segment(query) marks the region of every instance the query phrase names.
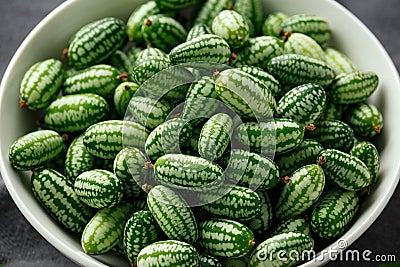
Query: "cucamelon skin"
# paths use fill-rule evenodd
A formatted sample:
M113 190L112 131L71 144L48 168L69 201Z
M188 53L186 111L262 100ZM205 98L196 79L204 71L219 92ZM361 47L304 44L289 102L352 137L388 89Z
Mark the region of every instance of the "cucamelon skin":
M207 254L203 253L201 254L199 254L199 266L202 267L222 267L222 266L219 260L216 258Z
M271 235L272 236L287 232L300 232L305 234L308 235L311 233L311 227L309 221L308 221L304 218L299 217L295 217L293 218L287 219L279 222L278 224L272 232Z
M34 171L32 175L31 184L33 194L35 197L42 205L50 216L56 220L60 225L69 230L76 233L81 233L91 219L93 215L92 209L91 209L82 202L79 199L74 190L73 185L67 178L55 170L42 168Z
M171 66L170 60L164 56L149 56L136 61L136 64L133 69L133 77L134 81L140 85L141 85L155 74Z
M131 75L133 67L133 63L130 60L128 56L125 52L121 50L117 50L114 54L112 54L108 60L109 64L117 69L118 69L121 74L124 73L122 76L124 76L126 72L127 74L127 79L131 80Z
M367 187L371 182L371 176L367 167L361 160L356 157L338 150L332 149L326 149L321 152L319 156L318 161L324 171L325 175L327 176L338 185L343 188L350 191L356 191L361 190Z
M265 18L265 19L262 26L262 32L264 35L271 36L279 37L280 36L281 24L284 20L288 18L288 15L282 12L274 12L270 14Z
M123 149L124 146L132 146L144 150L144 143L148 136L148 130L143 126L136 122L117 120L109 120L94 124L87 129L84 133L84 143L87 150L94 156L104 159L114 159L118 152Z
M325 177L323 169L319 166L315 164L312 164L301 167L291 174L290 179L285 185L281 193L277 204L275 208L276 212L276 216L278 219L291 218L300 215L310 208L315 204L322 193L325 185Z
M344 54L341 52L331 47L327 47L324 51L325 55L325 60L329 66L333 69L336 75L338 75L344 73L348 73L357 71L357 69L353 62Z
M311 57L325 62L325 55L324 51L320 45L316 41L310 37L304 34L300 33L292 33L288 35L287 40L285 40L284 49L284 54L298 54Z
M315 83L325 88L331 84L335 78L335 74L331 67L324 62L307 56L295 54L284 54L286 55L277 56L271 59L267 64L268 71L282 83L288 86L295 86L307 83Z
M137 53L136 58L136 62L140 62L142 60L146 58L155 56L156 57L160 56L167 57L167 54L159 48L153 47L150 45L149 44L146 48Z
M20 107L27 107L31 110L37 110L45 108L56 98L60 90L63 81L64 71L62 64L60 60L50 58L36 63L29 68L22 79L20 87Z
M155 1L149 1L147 2L142 4L135 9L131 14L128 19L126 26L127 35L128 35L130 41L133 41L137 43L142 43L144 40L142 30L141 32L143 22L146 18L152 15L159 13L160 11Z
M83 249L86 254L102 254L108 252L120 242L123 240L123 232L126 222L129 218L132 211L132 205L126 202L123 202L111 208L104 208L97 211L96 213L86 226L81 237L81 244Z
M255 244L254 239L254 235L248 227L236 221L225 219L217 219L215 218L204 221L199 224L199 237L198 246L210 255L214 256L238 258L247 254L252 249Z
M108 17L101 19L84 26L75 34L70 43L68 49L68 60L70 65L78 69L82 69L91 65L96 64L106 59L117 50L118 50L125 40L126 30L125 24L122 20L112 17Z
M209 27L211 27L213 19L222 11L227 9L233 4L231 0L206 0L202 6L200 10L195 19L194 24L199 24L201 23L206 25Z
M158 241L161 237L157 223L150 212L145 210L141 210L132 214L130 218L128 219L124 228L123 237L123 247L130 264L136 263L137 257L142 249L151 244Z
M297 232L287 232L269 238L263 242L259 244L253 252L252 252L248 266L251 267L274 266L292 266L296 264L296 263L301 260L300 254L301 256L304 251L311 251L314 247L314 241L310 236L303 233ZM291 255L299 255L299 258L296 260L288 256ZM277 255L281 254L281 256L285 255L285 259L283 259ZM292 252L294 251L298 252L295 254Z
M119 70L112 66L104 64L99 64L88 67L65 79L63 86L63 91L64 95L76 94L89 93L97 94L105 98L109 98L113 96L115 88L119 85L122 76L120 76L121 72Z
M187 41L189 41L197 37L201 36L205 34L210 34L212 33L210 28L205 24L203 23L198 23L200 24L195 24L190 30L188 33L186 40Z
M223 10L213 19L212 26L212 32L215 34L220 36L225 39L232 49L237 49L243 47L246 43L249 37L249 26L245 18L234 10Z
M146 43L158 48L162 50L167 53L174 47L186 40L187 32L185 28L177 21L171 17L166 16L162 14L158 14L156 15L152 15L146 18L144 23L142 26L142 31L144 39Z
M228 146L230 142L230 138L233 130L233 124L232 120L230 116L224 113L219 113L212 116L203 126L200 135L198 143L198 149L200 156L206 159L213 161L221 157L225 150Z
M87 93L85 94L67 95L63 96L52 102L45 112L44 121L49 128L61 132L75 132L84 130L89 127L89 126L102 120L109 111L109 106L105 99L98 95Z
M257 193L261 200L261 211L259 215L255 218L248 222L247 223L248 227L252 230L254 234L262 235L266 233L270 228L274 217L274 215L272 207L269 196L268 195L268 190L259 189L255 191Z
M258 35L261 31L262 22L263 18L263 6L262 1L258 0L253 0L249 1L243 0L237 0L236 2L235 0L234 10L243 16L248 22L249 25L250 23L253 27L254 34L252 35Z
M124 82L120 84L115 88L113 99L115 109L118 115L122 117L126 115L125 114L129 105L129 103L131 99L136 93L139 88L139 85L133 82Z
M322 238L332 238L337 236L344 232L350 225L350 224L357 212L359 207L359 199L356 192L349 191L336 187L334 187L328 191L313 209L310 223L313 233Z
M146 183L147 178L150 176L149 171L144 168L147 159L144 153L138 149L134 147L127 146L122 149L116 156L113 163L113 171L116 176L120 179L123 185L123 189L124 195L130 198L135 198L139 196L142 191L141 186Z
M194 38L189 41L180 44L173 48L169 54L169 57L172 63L172 64L176 64L188 62L207 62L223 64L228 64L231 56L231 51L228 43L221 37L214 34L206 34L198 37Z
M24 135L15 140L9 149L8 158L12 166L17 170L23 171L27 170L31 170L44 164L56 158L60 152L62 152L64 145L62 137L56 132L51 130L39 130Z
M199 266L199 257L198 253L195 248L191 245L187 243L175 240L166 240L162 241L159 241L147 246L141 250L138 256L137 266L146 267L151 267L155 266L164 267L174 266L179 267L186 267Z
M361 141L363 142L356 143L350 151L350 155L354 156L358 158L362 161L364 162L368 169L371 177L371 187L373 187L376 183L378 179L380 167L380 156L378 151L374 144L371 143L367 141Z
M91 207L99 209L103 208L112 207L116 205L121 202L123 195L123 185L121 181L115 174L105 170L98 169L94 169L81 173L75 180L74 185L74 189L80 200L87 205Z
M383 117L380 111L375 105L367 103L360 103L348 109L350 110L345 114L345 119L354 130L355 134L361 137L368 138L372 137L380 133L383 127Z
M193 4L197 2L197 0L155 0L156 3L159 8L163 11L180 9L184 8Z
M198 227L193 212L181 195L169 188L162 185L158 185L151 189L147 196L147 203L150 211L160 227L168 238L190 243L196 242L198 238Z

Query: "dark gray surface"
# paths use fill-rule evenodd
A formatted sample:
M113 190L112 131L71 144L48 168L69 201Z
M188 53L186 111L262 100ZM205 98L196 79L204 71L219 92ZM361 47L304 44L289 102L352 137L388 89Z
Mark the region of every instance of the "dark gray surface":
M42 237L35 230L20 213L9 195L2 179L0 181L0 263L7 267L52 266L77 266L53 247ZM2 77L10 59L20 44L26 36L42 18L63 1L59 0L37 0L33 1L23 0L16 0L12 1L0 0L0 77ZM346 6L362 20L380 40L391 56L396 65L397 69L400 69L400 0L362 0L358 1L340 0L339 2ZM400 216L400 190L397 189L389 204L381 215L365 234L352 245L349 249L357 249L361 251L368 249L372 251L372 255L381 254L394 254L400 261L400 226L399 222ZM334 262L327 266L351 266L356 264L360 266L378 266L377 262L370 263L362 262Z

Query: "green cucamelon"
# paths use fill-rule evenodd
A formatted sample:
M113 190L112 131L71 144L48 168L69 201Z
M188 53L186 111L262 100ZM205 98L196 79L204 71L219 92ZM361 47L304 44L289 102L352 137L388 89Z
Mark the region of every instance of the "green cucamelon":
M133 69L133 77L136 83L140 84L141 85L155 74L171 66L171 62L170 61L167 57L163 56L149 56L151 57L146 57L141 59L136 62L136 64Z
M12 144L9 150L8 157L11 164L15 169L23 171L27 170L31 170L36 168L54 159L61 153L64 148L64 143L62 138L57 132L50 130L39 130L24 135L15 140Z
M124 146L132 146L144 150L144 143L148 136L148 130L143 126L136 122L117 120L108 120L110 121L105 121L94 124L87 129L84 133L84 143L87 150L94 156L104 159L114 159L120 150L122 150Z
M118 69L112 66L104 64L100 64L98 65L94 65L82 70L71 76L66 79L63 84L63 88L64 95L76 94L89 93L97 94L105 98L109 98L113 96L115 88L119 85L123 76Z
M144 39L146 43L158 48L162 50L167 53L174 47L186 40L187 32L185 28L177 21L171 17L166 16L162 14L158 14L156 15L152 15L146 18L144 23L142 26L142 32Z
M115 88L113 99L114 105L116 111L119 116L124 117L125 115L130 102L131 98L135 95L139 88L139 85L133 82L124 82L120 84Z
M253 233L261 235L265 234L270 228L273 220L274 215L268 192L267 190L258 189L258 190L254 191L257 193L261 200L261 210L260 215L248 222L246 223L249 227L253 232Z
M273 236L284 233L289 232L300 232L305 234L308 235L311 233L311 229L309 221L308 221L304 218L299 217L295 217L293 218L287 219L283 221L280 221L273 231L272 230L271 236Z
M147 196L147 203L150 211L160 227L168 238L190 243L196 242L198 238L198 227L193 212L181 195L169 188L162 185L158 185L151 189Z
M186 40L187 41L189 41L195 38L206 34L210 34L212 33L210 28L205 24L201 23L197 24L195 24L190 30L188 33Z
M230 0L206 0L202 6L199 12L196 17L194 24L204 24L208 26L209 27L211 27L213 19L222 11L228 9L232 6L232 1Z
M147 159L144 153L138 149L134 147L127 146L122 149L116 156L113 165L113 171L116 176L120 179L123 185L123 189L124 195L130 198L134 198L139 196L142 191L141 186L146 183L146 181L149 175L148 171L144 167Z
M234 10L223 10L213 19L212 26L212 32L217 35L221 36L229 44L232 49L236 49L240 48L245 45L249 37L249 27L245 18Z
M248 21L249 26L250 28L250 23L253 27L253 35L258 35L261 31L262 22L263 18L263 6L262 1L258 0L253 0L249 1L245 0L237 0L236 2L235 0L234 10L240 14Z
M346 190L355 191L361 190L367 187L371 182L371 176L369 172L368 168L361 160L356 157L338 150L332 149L326 149L321 152L318 159L318 164L322 166L325 174L327 176L338 185Z
M323 169L319 166L315 164L312 164L301 167L291 174L290 179L284 186L279 198L278 202L275 208L276 212L276 216L278 219L291 218L302 214L315 204L322 193L325 185L325 177Z
M150 45L149 44L146 48L137 53L136 58L136 62L138 62L146 58L155 56L156 57L160 56L167 57L167 54L159 48L153 47Z
M378 108L375 105L367 103L360 103L350 108L347 113L346 111L345 119L354 130L355 134L361 137L368 138L372 137L380 133L383 126L383 119L382 114Z
M197 0L154 0L159 8L163 11L168 10L174 10L184 8L193 4L197 2Z
M288 18L288 15L282 12L273 12L268 15L265 19L262 26L262 31L264 35L271 36L279 37L280 35L281 25L283 21L284 20Z
M335 77L335 74L331 67L330 67L323 61L317 59L302 55L294 54L287 54L278 56L271 59L267 64L268 71L282 83L288 86L295 86L307 83L315 83L325 88L332 83Z
M133 66L133 62L131 62L127 54L125 54L125 52L120 50L116 50L114 54L112 54L108 60L109 64L119 70L120 73L127 73L128 75L127 79L131 80L131 78L130 76L132 72Z
M325 53L321 46L313 39L305 34L299 33L292 33L287 35L284 46L284 54L298 54L311 57L325 62Z
M63 96L52 102L45 112L44 121L49 128L61 132L75 132L84 130L91 125L102 120L109 111L109 106L105 99L98 95L89 93L84 94L68 95Z
M325 109L323 113L320 118L320 120L340 120L342 119L345 107L345 105L337 104L334 103L328 98L326 101Z
M375 185L378 179L380 167L380 156L378 151L374 144L371 143L366 141L362 141L354 145L352 149L350 151L350 155L354 156L360 159L367 167L369 171L371 178L371 183L370 183L372 187Z
M191 245L187 243L175 240L166 240L162 241L159 241L149 245L142 249L138 255L137 266L146 267L151 267L155 266L162 267L176 266L183 267L188 267L199 266L199 257L198 253L195 248Z
M98 63L106 59L119 49L125 40L126 30L125 23L120 19L112 17L108 17L96 21L84 26L73 36L68 48L68 56L69 64L77 69L81 69Z
M61 225L72 232L81 233L89 222L93 215L92 209L91 209L82 202L79 199L74 190L73 184L64 176L55 170L42 168L34 171L32 175L31 184L33 194L35 197L42 205L48 213L52 217Z
M271 91L259 80L251 75L237 69L228 69L219 73L215 81L215 89L220 100L225 103L228 107L242 118L254 119L255 118L267 118L272 116L276 107L275 99L272 95Z
M75 180L74 185L74 189L80 200L87 205L91 207L99 209L103 208L112 207L116 205L121 202L123 195L123 185L121 181L115 174L105 170L98 169L94 169L81 173Z
M332 238L337 236L344 232L349 227L349 223L352 221L358 210L359 206L359 199L356 192L349 191L336 187L334 187L328 191L313 209L310 223L312 231L318 236L324 238Z
M199 237L198 246L207 253L213 256L224 257L230 257L237 258L245 255L255 246L254 235L248 227L236 221L225 219L209 219L199 224Z
M324 110L326 101L326 97L325 90L320 86L316 84L303 84L292 89L285 94L277 103L276 116L284 118L291 119L303 125L308 125L316 122L322 114Z
M183 145L190 137L192 133L192 128L190 124L185 120L180 118L174 118L163 123L157 127L151 132L146 140L145 145L145 150L147 155L152 162L156 162L157 159L162 156L168 154L178 153L181 145Z
M142 4L137 7L131 14L128 19L126 26L127 35L128 35L130 41L133 41L137 43L142 43L144 40L142 31L141 31L144 20L148 17L155 14L159 13L160 11L155 1L149 1L147 2Z
M327 47L324 51L325 55L325 60L329 66L333 69L336 75L338 75L344 73L348 73L355 72L357 69L354 64L346 55L339 51L331 47Z
M155 178L157 182L171 187L184 189L192 191L199 191L201 192L210 190L220 186L223 181L223 169L215 163L198 157L180 154L168 154L158 158L154 165L154 170Z
M81 244L83 249L86 254L102 254L109 251L123 240L123 233L126 222L129 218L133 208L131 204L126 202L123 202L113 207L100 209L96 213L86 226L81 237Z
M132 214L125 224L123 235L123 247L130 264L133 264L137 262L137 258L141 250L147 246L155 242L160 241L161 235L157 226L157 223L152 215L149 211L141 210Z
M199 267L222 267L222 266L219 260L216 258L207 254L203 253L201 254L199 254Z
M36 110L46 108L57 96L60 90L63 81L64 71L62 63L60 60L50 58L36 63L29 68L22 79L20 87L20 107L27 107L31 110Z
M303 255L303 252L310 251L314 248L314 241L310 236L303 233L297 232L287 232L269 238L263 242L259 244L253 252L252 252L248 266L251 267L274 266L293 266L298 262L302 260L301 255ZM297 258L292 255L297 255Z

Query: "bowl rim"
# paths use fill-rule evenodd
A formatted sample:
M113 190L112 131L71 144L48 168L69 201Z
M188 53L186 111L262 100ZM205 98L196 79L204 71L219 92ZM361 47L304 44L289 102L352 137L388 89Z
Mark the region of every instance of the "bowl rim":
M0 171L7 190L20 211L27 220L40 234L47 241L64 255L76 263L86 266L107 266L97 258L77 251L58 238L47 229L24 204L13 186L6 167L5 163L8 159L3 157L0 152ZM25 38L16 51L8 64L3 76L0 86L0 100L4 97L6 80L8 80L12 70L18 61L23 51L28 47L31 39L44 27L67 8L71 7L74 3L80 0L67 0L59 5L43 18L32 30ZM350 233L348 231L338 239L343 240L347 243L347 248L359 238L373 224L383 211L392 197L400 178L400 163L397 164L396 176L392 181L383 198L376 199L379 203L375 205L375 209L370 212L368 217L360 225L360 226ZM395 82L400 89L400 81L399 74L390 56L382 44L367 26L354 14L342 5L334 0L324 0L334 6L351 18L379 49L381 54L384 56L389 68L396 78ZM310 261L300 265L305 267L314 266L320 266L327 263L331 260L325 254L322 261ZM336 241L327 246L339 252L343 251ZM5 148L0 143L0 151ZM2 102L0 101L0 111L2 108Z

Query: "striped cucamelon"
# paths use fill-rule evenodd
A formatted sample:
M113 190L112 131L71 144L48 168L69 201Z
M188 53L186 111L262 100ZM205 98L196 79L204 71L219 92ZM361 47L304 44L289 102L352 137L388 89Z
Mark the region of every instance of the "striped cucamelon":
M152 15L159 13L160 11L155 1L148 1L138 6L130 15L127 22L126 27L126 31L130 41L133 41L137 43L142 43L144 40L142 30L141 32L143 22L146 18Z
M36 63L30 67L24 75L20 85L20 107L27 107L31 110L36 110L46 108L57 96L60 90L63 81L64 71L63 66L61 61L56 59L51 58Z
M231 0L206 0L199 11L194 22L194 24L204 24L208 26L209 27L211 27L213 19L222 11L231 8L229 7L233 4Z
M276 107L276 102L271 92L261 81L246 73L237 69L228 69L219 73L215 81L215 89L219 99L223 102L233 111L243 119L246 118L250 119L259 118L267 118L272 116Z
M325 88L326 87L331 84L335 77L335 74L331 67L327 65L324 61L319 60L307 56L295 54L286 54L284 55L278 56L271 59L267 64L268 71L283 84L290 86L295 86L307 83L315 83Z
M158 185L151 189L147 196L147 204L151 213L164 233L168 238L190 243L196 242L198 238L198 228L196 220L192 211L188 204L179 193L176 192L169 188L162 185Z
M98 210L91 220L86 226L81 237L81 244L83 249L86 254L102 254L109 251L123 240L123 233L125 225L131 214L133 208L131 204L126 202L123 202L111 208L105 208Z
M240 14L247 20L248 24L253 26L253 36L261 34L260 33L264 15L263 14L263 6L262 1L258 0L250 0L252 1L244 0L237 0L236 2L235 0L234 10Z
M142 249L138 255L137 266L144 267L151 267L155 266L160 267L168 267L172 266L181 267L188 267L199 266L199 257L198 253L195 248L191 245L187 243L175 240L165 240L163 241L159 241L149 245Z
M131 80L131 76L133 67L133 62L131 62L128 56L124 51L118 50L113 54L112 54L108 60L109 64L119 70L120 73L124 75L120 76L123 77L127 76L126 79Z
M311 139L303 139L303 141L294 149L286 153L278 155L275 159L275 162L279 169L280 176L290 176L299 166L303 166L308 165L314 163L319 154L324 148L320 143L315 140Z
M197 24L195 24L190 30L188 33L187 38L186 36L186 41L189 41L197 37L201 36L205 34L210 34L212 33L210 28L205 24L201 23Z
M154 165L154 172L156 181L167 186L194 191L198 191L202 192L214 189L220 186L224 179L223 170L220 166L215 163L202 158L188 155L178 154L168 154L158 158Z
M347 124L339 120L333 120L331 121L325 120L314 123L316 130L306 132L306 138L314 139L322 145L326 149L335 149L347 152L350 150L353 145L354 137L354 132L352 128Z
M378 179L380 167L380 156L378 151L374 144L371 143L367 141L361 141L363 142L356 143L350 151L350 155L354 156L360 159L367 167L369 171L371 178L371 187L373 187L376 183Z
M343 73L336 76L328 90L327 94L333 103L342 104L351 104L363 102L365 101L374 93L378 86L379 82L379 78L377 74L373 72L367 72L358 71L354 72L348 73Z
M169 59L164 56L163 56L157 55L159 56L151 56L140 59L141 60L136 61L136 64L133 69L133 77L134 81L140 85L141 85L155 74L171 66L171 63Z
M330 38L331 34L331 30L329 25L327 21L323 18L319 16L310 14L298 14L291 16L282 21L281 27L284 32L291 32L302 33L309 36L319 43L319 44L323 44L327 42Z
M261 200L261 211L259 215L247 223L248 227L252 230L254 234L262 235L266 233L270 229L274 216L273 210L267 190L258 189L258 190L254 191L257 193Z
M279 182L280 172L276 164L270 159L261 155L242 149L233 149L223 156L227 166L224 173L227 181L235 183L239 185L253 189L253 190L258 188L263 189L269 189L275 186Z
M227 219L219 219L215 218L204 221L199 224L199 237L198 246L208 254L212 255L212 256L237 258L245 255L255 246L254 235L248 227L238 222Z
M154 0L159 8L163 11L171 10L175 10L184 8L193 4L197 2L197 0Z
M76 94L89 93L97 94L105 98L109 98L113 96L115 88L119 85L123 76L119 70L112 66L104 64L100 64L98 65L94 65L82 70L71 76L66 79L63 84L63 91L64 95Z
M162 156L168 154L178 153L180 149L180 145L182 145L191 137L192 133L192 128L190 124L185 120L180 118L174 118L163 123L157 127L151 132L146 140L145 145L145 150L147 155L152 162L156 162L157 159Z
M39 130L24 135L20 137L12 143L8 154L8 158L12 166L17 170L25 171L34 169L54 159L61 153L64 148L63 138L57 132L50 130Z
M216 190L204 192L199 195L199 199L200 203L206 203L200 206L212 215L219 217L227 218L243 222L251 220L255 218L261 214L261 210L262 204L261 199L257 193L248 188L237 186L225 185Z
M350 225L350 224L357 212L359 207L359 199L356 192L349 191L336 187L334 187L328 191L313 209L310 224L313 233L320 237L329 239L337 236L344 232Z
M342 119L345 108L346 105L337 104L333 103L329 98L326 100L325 109L323 113L320 118L320 120L340 120Z
M297 147L302 142L304 134L304 127L292 120L281 118L276 118L267 121L263 121L258 123L254 122L247 122L240 125L236 128L234 136L238 142L248 147L249 147L252 152L265 154L268 155L276 153L280 154L285 153Z
M151 57L159 57L159 56L163 57L167 57L167 54L159 48L153 47L150 45L149 44L146 48L137 53L136 58L136 62L138 62L146 58Z
M199 267L222 267L221 263L220 262L217 258L204 253L200 253L202 254L199 254Z
M277 204L275 208L276 216L279 219L283 219L292 218L305 212L315 204L322 193L325 185L325 177L323 169L319 166L315 164L312 164L301 167L291 174L289 181L285 184L281 193Z
M82 173L90 170L95 168L95 164L96 160L94 156L88 152L83 142L83 135L81 134L73 140L68 149L66 154L64 168L64 172L67 178L71 181L75 181L76 177Z
M139 196L142 191L141 186L146 183L147 179L150 175L148 170L144 168L147 159L144 153L138 149L134 147L127 146L122 149L116 156L113 163L113 171L116 176L120 179L123 185L123 189L124 195L130 198L134 198Z
M87 93L85 94L67 95L59 98L52 102L45 112L44 121L49 128L60 132L75 132L84 130L89 127L89 126L102 120L109 111L109 106L104 98L95 94Z
M169 54L169 57L172 63L172 64L176 64L188 62L208 62L222 64L228 64L230 59L231 51L229 45L222 37L212 34L205 34L194 38L189 41L182 43L173 48Z
M276 235L288 232L300 232L305 234L308 235L311 233L311 229L309 221L308 221L304 218L299 217L296 217L288 219L279 222L273 231L272 230L271 236L275 236Z
M161 236L157 223L154 218L150 211L141 210L132 214L125 224L123 235L123 244L124 250L130 264L136 263L137 257L142 249L151 244L160 240Z
M326 101L326 96L325 91L320 85L314 84L308 83L310 84L304 84L296 87L287 92L277 103L276 116L284 118L291 119L303 125L308 125L316 122L322 114L324 110Z
M251 254L250 261L247 267L279 266L287 266L287 267L295 265L298 262L302 260L302 255L304 255L304 252L313 250L314 246L314 241L310 236L303 233L297 232L287 232L269 238L263 242L259 244Z
M142 32L144 39L146 43L158 48L167 53L173 48L186 40L187 32L185 28L177 21L171 17L162 14L150 15L152 16L147 17L142 25Z
M147 128L151 130L155 128L159 125L163 123L172 109L172 107L169 102L163 99L155 99L148 97L137 96L133 96L130 101L128 106L126 115L129 120L139 123Z
M265 19L262 26L262 32L264 35L271 36L279 37L280 35L281 25L283 21L284 20L288 18L288 15L282 12L273 12L268 15Z
M249 38L248 42L245 47L235 53L236 55L236 59L232 59L234 67L244 65L249 65L259 67L266 70L269 60L284 53L284 43L279 39L275 37L271 36L259 36L257 37Z
M136 122L117 120L109 120L94 124L87 129L84 133L84 143L87 150L94 156L104 159L114 159L118 152L123 149L124 146L132 146L144 150L144 143L148 136L148 130L143 126Z
M240 48L245 45L249 37L249 26L245 18L234 10L223 10L214 18L212 24L211 28L213 33L222 37L229 44L232 49L236 49Z
M124 117L130 102L131 98L135 95L139 88L139 85L133 82L124 82L120 84L115 88L113 99L114 105L115 110L119 116Z
M82 69L91 65L96 64L106 59L119 49L125 40L126 30L126 25L122 20L112 17L108 17L101 19L84 26L73 36L68 48L68 60L70 65L78 69Z
M116 205L121 202L123 195L123 185L120 179L113 173L105 170L97 169L93 169L82 173L75 179L74 186L74 190L77 195L82 202L91 207L99 209L103 208L112 207Z
M383 126L383 119L382 114L378 108L375 105L367 103L359 103L348 110L345 115L345 119L348 123L354 130L355 134L361 137L368 138L372 137L380 133Z
M325 53L321 46L313 39L305 34L299 33L292 33L287 35L284 46L284 54L297 54L307 56L318 59L318 60L325 61Z
M92 209L91 209L82 202L79 199L74 190L73 184L64 176L55 170L42 168L34 171L31 180L31 186L34 197L38 200L45 209L49 215L65 228L76 233L81 233L91 219L93 215Z
M369 172L368 168L361 160L356 157L338 150L332 149L326 149L321 152L318 159L318 163L324 171L325 175L341 187L347 190L354 191L362 190L368 186L371 182L371 176Z
M353 62L344 54L341 52L331 47L327 47L324 51L325 55L325 60L329 66L333 69L336 75L343 74L341 73L346 73L355 72L357 69Z
M200 135L198 143L198 149L200 156L206 159L213 161L221 157L225 150L230 144L230 139L233 129L233 124L232 120L230 116L224 113L219 113L212 116L203 126Z

